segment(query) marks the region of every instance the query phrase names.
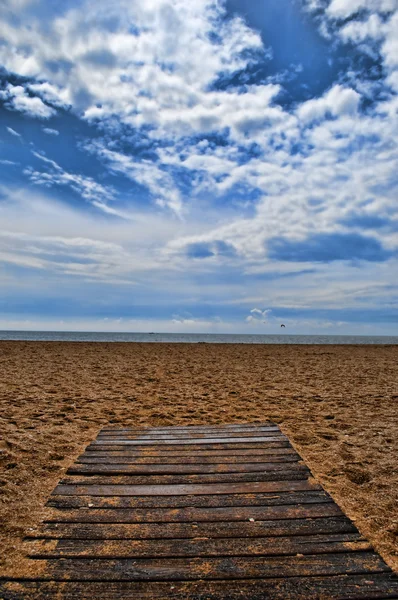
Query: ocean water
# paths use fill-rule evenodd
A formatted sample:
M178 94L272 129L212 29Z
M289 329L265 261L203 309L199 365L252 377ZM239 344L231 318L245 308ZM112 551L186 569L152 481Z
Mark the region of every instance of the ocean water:
M101 342L125 342L198 343L279 344L316 344L320 345L335 344L357 344L364 345L379 344L398 345L398 336L367 336L345 335L299 335L281 334L277 335L269 334L265 335L235 334L220 334L134 333L90 332L62 332L40 331L0 331L0 340L39 341Z

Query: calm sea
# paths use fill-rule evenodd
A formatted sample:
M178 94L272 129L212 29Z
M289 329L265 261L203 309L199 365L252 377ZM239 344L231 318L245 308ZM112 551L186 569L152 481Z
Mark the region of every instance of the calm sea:
M0 331L0 340L45 341L101 342L137 342L188 343L208 343L271 344L359 344L363 345L376 344L398 344L398 336L370 336L340 335L291 335L287 334L275 335L221 334L188 334L166 333L124 333L98 332L54 332L32 331Z

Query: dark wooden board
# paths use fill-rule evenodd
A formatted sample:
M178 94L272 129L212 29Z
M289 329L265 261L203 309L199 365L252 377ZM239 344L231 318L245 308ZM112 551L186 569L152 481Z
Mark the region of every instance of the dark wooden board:
M245 444L287 441L287 438L281 434L275 435L263 436L259 435L251 438L245 437L221 437L197 438L193 437L189 439L179 439L175 438L171 439L160 439L156 441L156 446L166 445L170 446L177 445L203 445L226 444L228 448L228 444ZM108 438L102 439L96 439L99 441L94 441L91 446L106 445L142 446L149 445L154 445L154 439L131 439L131 440L124 438L112 439Z
M55 515L54 519L46 519L46 523L53 522L98 523L148 523L191 522L248 521L249 519L260 520L306 518L311 518L333 516L340 516L344 514L334 502L316 504L297 504L261 507L262 506L238 507L205 508L165 509L122 509L110 511L109 509L96 509L64 511L60 514Z
M27 539L29 556L38 558L83 557L95 558L100 557L116 558L197 557L238 556L275 556L304 554L316 554L372 550L370 544L356 533L281 537L240 538L156 540L87 540L65 539L56 540L55 545L53 539Z
M102 432L98 434L97 439L110 438L132 438L151 439L156 442L163 439L176 438L189 439L193 437L205 438L208 437L220 437L224 438L231 437L255 437L259 435L265 436L272 435L281 435L280 427L254 427L245 429L214 430L206 429L192 431L191 429L176 431L171 430L162 432L132 431L120 431L116 433Z
M287 466L285 462L242 463L236 464L231 463L221 464L130 464L122 463L106 464L76 464L68 469L67 475L163 475L186 474L221 474L232 473L275 472L280 471L285 472L287 468L291 471L303 471L307 472L307 467L297 462L290 462Z
M125 442L126 443L112 443L94 442L86 448L86 451L110 451L131 450L135 449L144 453L150 451L159 451L163 452L170 451L176 451L183 452L185 450L191 453L198 451L208 451L215 450L219 451L232 450L247 450L291 447L288 440L283 438L274 436L271 440L269 437L267 442L252 442L232 443L226 442L212 443L206 442L202 444L165 444L155 445L151 442L147 444L141 444Z
M105 475L96 475L94 474L85 476L71 475L61 480L62 484L89 485L104 485L108 484L125 485L171 485L225 483L256 482L287 480L293 481L307 479L308 475L308 470L305 466L294 463L289 463L289 468L285 470L275 470L264 472L265 471L250 473L204 474L158 475L117 475L113 474Z
M0 583L0 600L28 598L119 600L128 598L194 600L325 599L393 598L398 595L398 583L385 563L315 480L279 428L271 423L223 426L105 429L69 469L49 500L46 519L39 527L29 530L25 544L27 555L25 581L17 580Z
M165 433L205 431L215 431L226 432L236 430L261 430L261 428L274 429L279 430L280 427L270 422L260 423L225 424L203 425L190 425L158 427L141 427L115 428L105 427L100 431L98 435L111 433L118 434L127 432L156 433Z
M137 448L111 448L107 451L100 448L88 447L83 456L102 457L118 457L116 456L144 458L158 457L164 459L177 457L180 462L184 462L185 458L222 457L228 458L239 457L251 457L256 456L260 457L269 455L282 454L297 454L288 442L280 443L272 444L268 447L259 449L255 448L241 448L225 450L222 445L217 449L207 450L202 447L194 450L188 447L184 447L177 450L171 450L167 447L161 447L157 448L156 446Z
M276 454L249 455L229 456L201 456L193 455L185 456L182 462L181 456L174 457L164 456L102 456L93 456L93 453L86 453L78 457L76 464L124 464L147 465L161 464L170 465L182 465L180 463L192 465L222 465L246 463L264 463L268 462L277 463L296 462L301 460L300 456L293 452L288 453Z
M64 496L52 495L47 503L48 506L60 509L97 508L118 509L133 508L139 509L144 508L170 508L199 507L204 508L262 506L268 506L296 504L327 503L334 502L325 491L311 491L295 491L246 494L220 494L168 496L78 496L74 495Z
M91 486L107 486L111 485L122 486L146 486L157 486L166 488L171 485L178 486L202 485L206 487L213 484L221 485L228 484L253 483L257 485L268 482L273 483L280 481L288 481L290 482L307 480L308 472L304 469L291 469L284 471L278 471L247 473L210 474L152 475L82 475L69 475L60 480L60 485ZM144 487L142 487L142 493L144 493Z
M215 433L204 433L198 432L174 434L140 434L100 435L97 438L98 441L115 441L119 440L130 441L150 441L156 444L167 441L176 441L177 444L181 441L193 441L198 440L205 441L209 440L210 444L212 439L231 440L240 439L244 438L249 443L251 439L261 437L261 438L286 437L279 431L274 429L265 431L232 432L224 433L219 432Z
M28 531L27 537L91 539L162 539L206 537L214 538L279 536L339 533L356 533L358 529L345 517L321 517L317 518L290 519L247 522L173 523L127 524L108 524L98 523L92 524L70 523L46 523L36 530Z
M140 600L164 599L169 598L175 600L313 600L381 600L385 599L396 600L398 596L398 581L390 572L381 574L343 575L323 577L305 577L254 579L243 579L235 581L155 582L85 582L81 583L72 581L62 583L50 582L11 581L0 584L0 597L4 600L62 600L125 600L129 599Z
M100 485L60 484L55 489L54 494L58 495L87 496L158 496L231 494L268 492L311 491L322 489L317 483L305 479L297 481L287 480L252 482L247 483L207 484L151 485L109 485L111 484Z
M296 556L269 556L265 561L263 557L247 557L197 558L113 559L72 559L66 558L46 560L46 571L43 579L69 580L71 572L75 581L81 580L154 581L224 580L254 578L271 578L349 574L375 573L388 572L388 568L376 553L368 551L358 552Z

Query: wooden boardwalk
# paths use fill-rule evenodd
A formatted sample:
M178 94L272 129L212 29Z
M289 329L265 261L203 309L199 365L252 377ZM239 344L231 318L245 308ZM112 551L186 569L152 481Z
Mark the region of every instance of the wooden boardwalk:
M243 425L133 429L103 429L55 489L48 503L54 514L27 537L29 567L22 578L0 582L0 599L42 598L111 600L164 598L204 600L271 599L343 599L398 598L398 579L319 484L315 482L306 466L276 424L267 423L259 425Z

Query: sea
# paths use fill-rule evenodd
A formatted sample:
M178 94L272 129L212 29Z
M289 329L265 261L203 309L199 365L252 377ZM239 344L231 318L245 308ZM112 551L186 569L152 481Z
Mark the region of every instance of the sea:
M335 344L342 345L346 344L365 345L398 345L398 336L369 336L347 335L308 335L274 334L201 334L179 333L158 333L154 332L142 333L99 332L33 331L0 331L0 340L13 341L54 341L77 342L117 342L174 343L243 344L289 344L326 345Z

